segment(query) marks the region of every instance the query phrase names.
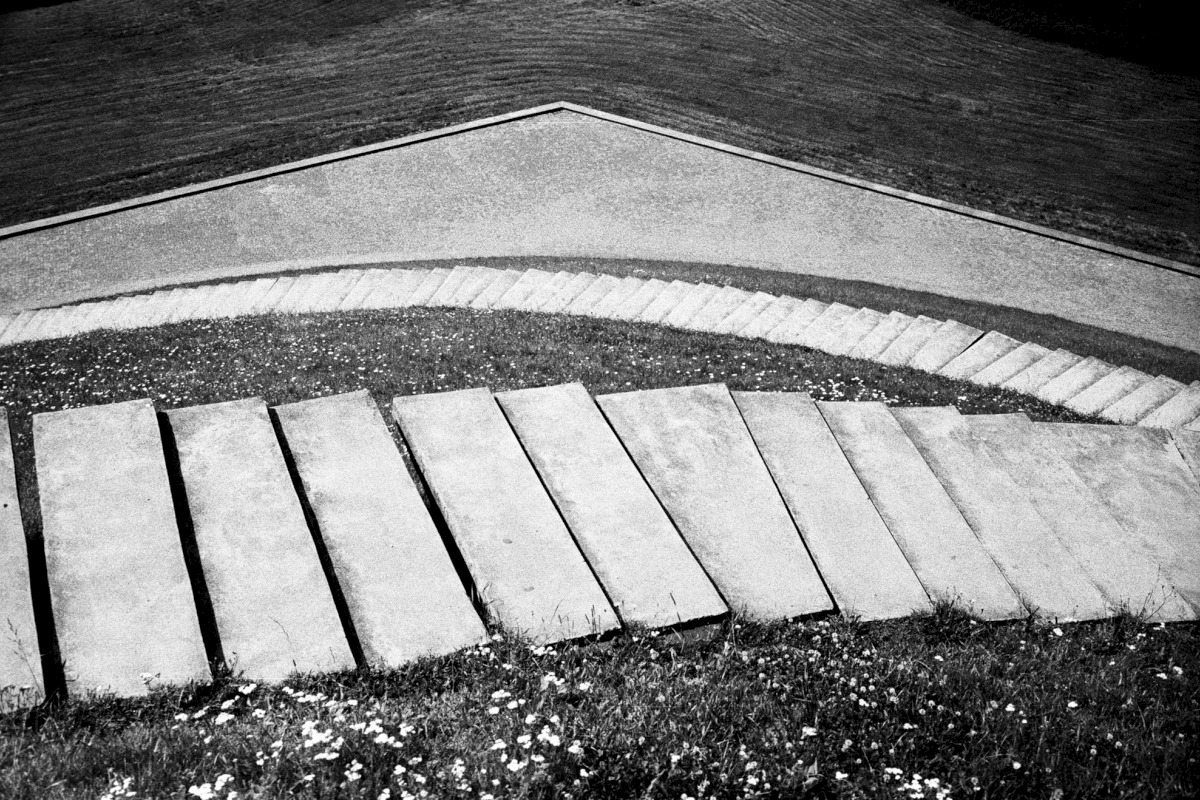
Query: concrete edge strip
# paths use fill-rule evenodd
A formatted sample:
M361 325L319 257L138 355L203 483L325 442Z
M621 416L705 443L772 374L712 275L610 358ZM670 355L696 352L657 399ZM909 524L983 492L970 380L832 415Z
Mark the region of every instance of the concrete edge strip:
M128 200L19 224L0 229L0 240L25 233L101 216L321 165L554 112L569 111L789 170L848 185L907 201L1121 257L1175 272L1200 277L1200 267L1164 258L927 196L902 190L809 165L784 159L706 138L565 101L551 103L420 133L204 182Z
M119 327L112 324L115 320L111 319L107 320L98 319L92 314L90 319L82 319L71 325L57 326L49 331L50 335L45 337L38 336L36 331L34 337L26 338L23 331L18 333L0 347L38 340L60 338L67 335L76 335L106 328L115 329L124 329L135 328L155 324L152 319L134 319L142 314L141 309L136 309L127 315L123 315L122 323ZM708 319L704 325L694 328L689 324L681 324L680 321L669 322L665 319L654 324L691 329L714 333L723 333L722 324L727 317L737 312L745 303L756 302L754 293L750 293L742 302L736 303L726 309L720 314ZM221 309L214 305L205 309L206 313L195 317L189 316L188 319L228 317L237 316L253 316L265 313L284 313L283 309L277 308L261 311L251 308L247 311L244 305L240 308L235 308L234 313L230 314L227 309ZM233 288L239 286L251 287L259 280L253 276L242 280L225 282L216 285L215 289L224 289L227 294L236 293ZM728 334L744 338L760 338L769 341L775 341L772 337L772 332L786 322L789 317L784 317L781 321L767 330L758 331L753 335L748 336L739 332ZM837 354L840 342L839 337L835 335L828 341L818 342L815 349L830 353ZM885 363L894 366L908 366L918 370L922 368L913 364L913 357L906 358L899 364L895 364L882 358L883 353L863 360ZM1123 392L1120 397L1116 398L1097 413L1102 417L1123 424L1118 415L1106 415L1107 408L1118 404L1129 392ZM982 385L990 385L986 382L975 381L975 376L985 374L986 367L996 360L1003 357L1008 351L992 358L978 371L973 374L961 379ZM71 304L45 309L43 311L53 311L65 314L83 309L85 304ZM987 333L972 337L970 345L955 350L960 353L969 354L976 343L989 341ZM615 321L624 321L615 314L623 304L618 303L609 309L609 313L593 314L588 315L611 319ZM610 275L615 282L610 291L615 290L617 286L622 286L625 294L632 294L625 285L623 281L630 280L639 281L644 284L647 279L635 278L621 279ZM179 292L195 292L214 291L214 287L211 283L200 286L180 289ZM1038 387L1025 390L1009 389L1019 393L1037 397ZM698 291L705 287L718 290L720 288L707 284L689 284L689 288L694 288ZM402 307L410 304L402 302L388 302L383 308ZM797 307L806 301L802 298L794 298L785 295L780 298L790 300L796 303ZM549 280L551 275L541 270L526 270L524 274L535 273L541 273L545 275L545 280ZM1152 415L1153 411L1174 399L1175 395L1171 395L1164 402L1159 404L1147 414ZM932 374L937 374L943 367L939 363L934 369L921 369ZM1054 353L1048 353L1024 369L1032 369L1043 359ZM939 328L944 327L947 323L930 319L930 323L937 323ZM505 271L487 267L482 267L478 269L491 269L496 271L497 275ZM151 307L149 316L154 316L159 312ZM562 311L550 313L571 313L569 306ZM1177 394L1181 392L1188 392L1190 387L1183 387ZM415 304L424 306L429 304L426 300ZM450 274L450 270L445 268L443 278ZM855 308L850 310L850 314L863 310ZM1066 403L1072 397L1066 397L1061 402ZM88 308L84 313L88 315L92 309ZM1197 420L1188 420L1182 424L1187 424ZM1135 391L1139 387L1133 386L1130 391ZM876 324L883 324L885 317ZM149 294L138 296L148 298ZM1017 342L1018 347L1025 343ZM1140 423L1145 425L1145 419ZM764 309L757 312L762 314ZM799 344L808 344L803 341ZM605 298L600 298L601 303Z

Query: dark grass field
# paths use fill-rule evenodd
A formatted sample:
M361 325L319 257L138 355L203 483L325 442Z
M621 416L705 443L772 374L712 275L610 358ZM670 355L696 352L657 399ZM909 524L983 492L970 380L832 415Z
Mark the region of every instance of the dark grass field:
M997 25L933 0L786 2L779 0L592 0L489 3L470 0L350 1L208 0L171 4L134 0L79 0L0 16L0 224L16 223L557 100L567 100L1178 260L1200 262L1200 80Z

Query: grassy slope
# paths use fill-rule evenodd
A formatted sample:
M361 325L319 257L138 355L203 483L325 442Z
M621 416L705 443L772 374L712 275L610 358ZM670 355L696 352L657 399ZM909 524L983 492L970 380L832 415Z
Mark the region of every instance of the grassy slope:
M1200 180L1200 82L1005 31L930 0L812 3L754 0L632 2L533 0L517 3L423 0L401 4L372 0L341 3L209 0L166 6L146 0L83 0L0 17L0 224L22 221L555 100L565 99L1193 263L1200 258L1200 200L1193 189Z

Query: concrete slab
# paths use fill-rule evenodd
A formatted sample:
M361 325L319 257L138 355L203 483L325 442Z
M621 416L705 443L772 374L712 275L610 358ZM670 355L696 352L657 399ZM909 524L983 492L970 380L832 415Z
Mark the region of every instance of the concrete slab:
M97 301L99 302L86 304L91 307L83 322L84 327L89 331L93 331L101 329L103 320L107 315L111 307L111 301ZM181 296L179 302L184 302L187 296L195 290L193 289L180 289ZM174 307L166 313L168 320L174 313Z
M293 313L296 306L312 287L319 275L311 274L302 274L296 276L272 309L272 313L283 314ZM219 302L224 290L224 283L218 290L201 308L210 309L214 301ZM208 311L199 312L206 316Z
M899 335L874 359L884 364L896 366L907 365L916 354L930 341L934 334L942 325L941 321L921 315L907 324Z
M290 306L289 311L295 314L310 313L321 304L325 296L339 280L339 274L335 272L325 272L313 276L307 287Z
M550 281L553 275L552 273L536 269L530 269L523 272L519 278L508 288L506 292L492 303L491 308L498 310L514 309L520 307L531 294L544 284Z
M734 287L727 286L722 288L709 299L699 310L680 326L686 329L709 332L714 332L729 314L751 297L751 293Z
M449 300L447 304L452 307L466 308L493 282L503 274L502 270L483 267L473 267L469 276Z
M1101 417L1113 422L1130 425L1135 424L1185 388L1185 384L1161 375L1142 385L1124 397L1099 412Z
M755 292L742 303L728 314L714 329L715 333L736 335L762 313L764 309L776 300L776 296L763 292Z
M426 273L423 280L417 283L411 294L404 296L403 290L396 295L395 304L391 307L409 307L425 305L450 274L451 270L446 268L433 268ZM408 286L403 281L400 286Z
M655 279L649 279L635 292L613 310L610 318L620 320L633 320L638 318L654 300L658 296L670 285L666 281Z
M787 344L796 344L800 343L804 330L828 308L829 304L810 298L800 303L787 317L767 333L764 338L770 341Z
M563 313L574 315L585 315L609 293L615 289L621 283L621 279L610 275L599 275L597 280L591 283L573 300L564 307Z
M1018 595L1040 616L1064 621L1098 619L1109 615L1108 602L1081 564L1061 541L1021 490L970 436L961 417L953 407L929 408L897 408L891 410Z
M733 392L733 397L841 614L866 620L889 619L932 610L930 599L861 484L811 398L803 393Z
M424 305L431 307L441 307L448 306L455 295L462 286L472 275L475 268L464 265L453 266L445 279L425 302Z
M377 269L368 269L343 300L339 303L338 310L343 311L350 311L360 309L363 303L371 294L379 283L389 274L391 270Z
M617 309L627 300L635 294L648 282L644 279L630 276L624 278L585 312L587 316L598 318L610 319Z
M27 545L16 490L14 465L7 411L0 406L0 714L9 711L19 703L23 706L35 704L43 698L45 687L32 601Z
M164 302L159 305L155 313L147 317L147 324L152 327L163 323L183 299L188 290L178 287L168 291ZM88 319L95 311L95 303L85 303L77 307L79 318L77 325L80 332L91 329L88 323Z
M623 621L653 627L663 627L724 615L728 609L586 390L578 383L497 394L496 398L576 540Z
M497 300L507 292L521 277L524 273L517 270L504 270L500 276L486 287L471 303L470 307L476 309L489 309L493 307Z
M66 337L78 335L89 332L93 329L87 325L87 319L93 313L95 304L87 303L71 307L70 313L60 321L59 336Z
M389 271L374 286L370 293L360 304L361 309L390 309L410 306L416 292L430 279L431 271L422 269L412 270L394 269ZM434 277L431 281L436 282L439 278Z
M1173 442L1191 471L1198 487L1200 487L1200 432L1183 429L1175 429L1170 432Z
M527 311L538 312L566 286L574 276L574 272L560 271L553 274L552 278L531 294L520 308Z
M860 309L835 302L831 304L802 331L799 336L799 343L810 348L825 351L837 341L837 337L843 324Z
M1021 489L1039 513L1101 591L1113 610L1122 609L1156 622L1193 620L1198 615L1164 576L1152 553L1137 539L1129 535L1067 463L1048 447L1029 420L1015 415L973 415L963 417L963 422L972 437Z
M1123 398L1141 386L1151 381L1152 377L1131 367L1121 367L1068 400L1065 404L1067 408L1082 414L1094 415Z
M26 310L17 314L15 320L8 326L0 337L0 346L5 346L16 342L18 336L28 324L37 314L37 310Z
M1183 430L1200 432L1200 418L1186 425L1182 428Z
M692 290L693 284L683 281L675 280L670 283L643 311L636 320L641 322L658 323L662 322L674 309Z
M658 498L732 610L758 620L783 619L832 609L832 604L795 525L726 387L719 384L604 395L595 399Z
M255 311L259 314L267 314L274 313L280 301L290 290L296 279L294 276L280 276L260 303L256 307ZM189 309L197 304L195 300L187 305ZM171 321L177 321L177 317L173 315Z
M937 602L949 602L981 618L994 620L1024 618L1028 611L904 430L883 403L820 402L816 404L846 457L930 597Z
M330 671L356 666L318 554L264 403L257 398L168 411L178 451L179 463L204 575L211 599L225 659L234 673L258 680L281 681L293 672Z
M598 276L591 273L584 272L575 274L573 278L542 306L541 310L545 313L562 313L585 291L598 280Z
M248 315L255 304L263 297L273 283L272 279L261 279L236 282L234 290L224 306L216 311L214 317L229 318ZM155 325L163 312L160 310L147 313L146 321L148 325ZM166 302L158 304L161 310L164 306L168 308L177 301L166 297Z
M679 300L669 313L661 319L661 324L673 327L682 327L706 305L712 297L718 293L722 287L705 283L693 285Z
M783 322L803 301L794 297L782 296L772 301L754 320L737 332L737 335L749 338L766 338L773 329Z
M314 313L326 313L336 311L344 299L365 274L364 270L357 269L339 270L335 278L331 280L319 297L314 298L308 310Z
M923 347L914 354L907 365L915 369L936 373L973 344L983 335L983 331L953 320L947 320L937 329Z
M887 315L869 308L860 308L841 325L836 339L825 348L827 352L837 355L847 355L865 338L882 323Z
M1129 533L1145 545L1166 576L1195 609L1200 609L1200 497L1192 475L1166 431L1127 426L1037 423L1035 429L1055 452L1068 463L1105 507Z
M121 316L113 320L111 324L114 329L126 330L144 327L144 313L151 301L151 295L140 295L133 297Z
M2 337L5 330L16 320L19 315L18 313L13 313L11 314L6 314L0 315L0 337Z
M1138 422L1139 426L1151 428L1168 428L1183 427L1196 420L1200 415L1200 381L1196 381L1182 390Z
M491 394L483 388L393 399L393 412L490 615L506 629L540 643L559 642L619 628L618 618Z
M1022 343L1012 338L994 331L990 331L981 337L965 350L951 360L937 372L941 375L960 380L973 380L976 375L990 367L1001 359L1018 349Z
M59 313L58 309L49 308L36 311L31 319L15 337L14 342L18 343L39 341L43 338L42 332L55 318Z
M984 386L999 386L1008 382L1034 365L1049 357L1052 351L1045 347L1032 343L1026 342L1013 349L976 373L970 376L971 382Z
M385 423L371 396L364 390L275 407L279 422L346 602L367 662L378 665L396 666L424 656L442 655L481 642L487 635Z
M1057 404L1062 404L1101 379L1115 371L1116 367L1093 357L1087 357L1036 389L1033 394L1044 401Z
M1002 388L1029 394L1036 394L1037 390L1081 362L1083 357L1062 349L1057 349L1000 384Z
M208 680L210 675L191 585L181 546L156 415L150 400L140 400L33 415L33 430L49 584L57 634L70 694L81 697L96 691L127 696L144 695L149 689L142 675L149 672L161 684Z

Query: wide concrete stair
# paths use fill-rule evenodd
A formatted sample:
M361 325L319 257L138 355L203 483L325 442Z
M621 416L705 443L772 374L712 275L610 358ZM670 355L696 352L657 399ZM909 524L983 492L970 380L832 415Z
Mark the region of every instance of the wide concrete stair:
M264 314L291 314L415 307L460 308L570 314L761 339L928 372L985 386L999 386L1116 423L1158 428L1200 430L1200 381L1188 386L1169 378L1017 340L995 331L986 332L958 322L823 302L705 284L532 269L524 271L459 266L433 269L353 269L167 289L145 294L0 316L0 346L76 335L103 329L121 330L193 320Z
M149 399L38 414L32 419L37 491L25 518L41 517L41 536L23 530L10 441L0 442L0 607L5 633L0 669L6 707L29 704L51 683L79 696L102 692L136 696L159 684L209 680L215 668L258 680L365 666L392 667L480 643L495 627L542 644L609 635L627 626L687 629L735 615L765 622L834 612L869 621L899 618L950 603L985 621L1039 617L1059 623L1099 619L1126 611L1156 622L1191 621L1200 613L1200 433L1131 426L1035 423L1022 415L963 416L952 407L892 408L873 402L815 402L804 393L732 392L716 384L592 396L579 384L492 393L485 388L376 400L364 391L269 407L257 398L157 412ZM514 297L562 298L589 290L576 277L505 278ZM486 289L476 272L442 293L440 302L470 303ZM626 292L627 313L644 313L655 301ZM425 277L403 290L437 294Z

